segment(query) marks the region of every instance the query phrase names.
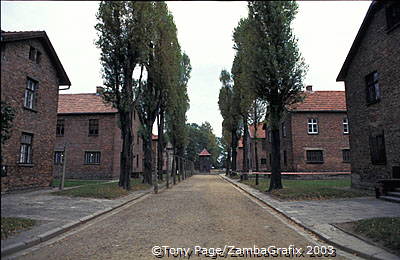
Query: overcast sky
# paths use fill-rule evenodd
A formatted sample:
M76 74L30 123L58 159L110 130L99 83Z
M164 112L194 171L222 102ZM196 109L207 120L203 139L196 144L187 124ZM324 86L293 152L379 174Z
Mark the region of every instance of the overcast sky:
M220 71L224 68L230 71L234 55L232 39L232 32L240 18L247 15L247 2L182 2L176 1L167 3L174 16L178 31L178 38L182 48L191 59L192 71L188 89L190 101L190 109L187 115L188 121L200 124L205 121L210 122L217 136L221 136L222 122L217 103L219 90L221 85L218 79ZM95 16L99 2L7 2L1 1L1 29L7 31L45 30L51 41L72 83L71 89L60 93L85 93L94 92L97 85L102 85L99 59L100 53L93 43L97 37L94 27L96 20ZM299 47L309 67L309 72L303 84L312 85L314 90L344 90L343 83L337 83L335 80L371 2L369 1L304 1L299 3L299 11L293 25L294 32L299 41Z

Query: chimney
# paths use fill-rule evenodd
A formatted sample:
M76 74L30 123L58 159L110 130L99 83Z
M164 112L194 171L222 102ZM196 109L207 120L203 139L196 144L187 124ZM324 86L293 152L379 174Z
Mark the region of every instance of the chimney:
M306 87L306 91L310 92L314 91L312 89L312 85L307 85Z
M102 86L96 86L96 95L101 95L103 93L104 89Z

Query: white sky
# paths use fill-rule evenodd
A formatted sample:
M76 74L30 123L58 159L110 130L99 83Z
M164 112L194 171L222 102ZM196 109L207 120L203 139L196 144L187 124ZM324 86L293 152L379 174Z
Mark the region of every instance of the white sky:
M210 122L217 136L221 136L222 122L217 103L220 86L219 75L223 68L230 70L234 55L232 39L232 32L240 18L247 15L247 2L186 2L172 1L167 3L174 16L178 31L178 37L182 48L191 59L192 71L188 89L190 101L190 109L187 114L188 122L195 122L199 124L205 121ZM94 27L96 20L95 16L98 6L98 2L7 2L1 1L1 29L7 31L45 30L51 41L72 83L71 89L62 93L79 93L94 92L97 85L102 85L99 60L100 52L93 44L97 37ZM299 47L309 67L309 72L303 84L312 85L314 90L344 90L343 83L337 83L335 79L343 63L370 4L370 1L301 1L299 5L299 11L293 25L294 32L299 40Z

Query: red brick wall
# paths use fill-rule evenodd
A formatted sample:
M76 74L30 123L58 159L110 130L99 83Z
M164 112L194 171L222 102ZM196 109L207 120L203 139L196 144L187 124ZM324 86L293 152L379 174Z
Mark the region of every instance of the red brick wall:
M292 113L291 118L291 132L292 152L289 156L289 162L292 163L292 169L295 171L350 171L350 163L343 163L342 149L348 149L349 147L348 135L343 134L343 126L342 121L346 116L346 112L320 113ZM311 164L306 162L306 149L320 148L323 152L324 162L321 164ZM308 134L307 123L309 118L317 118L318 122L319 134ZM289 143L283 146L288 148Z
M58 80L56 71L45 50L40 42L36 40L26 40L24 41L4 43L6 48L1 52L1 99L9 103L16 111L16 116L13 122L13 127L11 137L2 148L3 164L8 166L8 177L1 177L1 191L20 189L34 187L42 187L49 186L52 180L53 160L52 162L55 137L55 133L54 129L56 124L58 96ZM19 159L21 134L22 132L33 133L33 142L32 146L33 158L32 165L23 166L18 163ZM27 76L39 82L39 87L37 91L37 102L35 111L29 110L24 108L24 98L27 81ZM29 55L30 45L37 49L42 53L39 65L29 59Z
M381 8L374 16L366 31L357 51L351 63L345 79L346 96L350 128L351 133L350 138L352 165L352 186L358 188L374 188L376 180L381 179L391 178L392 174L392 167L400 165L400 78L400 50L399 46L400 38L400 26L389 32L386 31L386 25L385 8ZM385 165L372 165L371 160L369 142L369 135L384 131L385 143L387 162ZM366 105L366 89L365 76L376 70L379 74L379 84L381 92L381 98L380 102L369 106Z
M62 150L65 142L68 142L67 155L66 178L93 179L114 179L119 178L120 172L120 154L122 151L122 141L120 128L118 127L119 121L118 114L96 114L74 114L73 115L59 114L57 118L65 120L65 131L63 137L57 137L56 142L56 150ZM143 155L142 148L142 139L139 137L139 145L137 142L138 119L133 121L133 137L134 141L133 148L133 172L142 172L142 159ZM97 151L101 152L101 157L100 164L96 165L88 165L84 163L84 157L85 151ZM99 119L99 136L88 136L89 119ZM54 166L54 175L59 176L63 170L61 165ZM136 155L139 155L139 167L137 167L136 160Z

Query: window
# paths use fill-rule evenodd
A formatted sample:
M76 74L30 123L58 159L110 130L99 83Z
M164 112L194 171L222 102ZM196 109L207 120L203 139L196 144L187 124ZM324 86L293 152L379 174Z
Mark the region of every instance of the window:
M59 164L63 164L64 152L62 151L55 151L54 156L54 164L59 165Z
M365 77L366 85L366 101L368 105L373 104L379 102L379 101L381 97L379 83L378 84L379 77L379 73L375 71L369 74Z
M309 118L311 119L308 119L308 134L318 134L318 124L317 119L313 118Z
M350 150L348 149L343 149L342 152L343 162L350 162Z
M307 163L323 163L323 151L321 150L307 150L306 153L306 159Z
M383 133L378 135L369 137L371 160L372 164L386 164L386 155L385 146L384 135Z
M282 132L282 136L285 137L287 136L286 130L286 126L284 122L281 124Z
M386 14L387 30L389 30L393 28L400 23L400 3L397 1L392 1L391 3L387 5L386 10Z
M25 92L24 107L31 109L34 109L34 103L36 103L36 99L35 101L36 96L36 92L38 83L35 81L29 78L28 78Z
M349 134L349 128L348 119L347 117L343 119L343 134Z
M100 164L100 157L101 153L99 152L85 152L85 156L84 160L85 164Z
M261 163L262 165L266 165L267 163L267 159L265 158L261 158Z
M56 136L64 136L64 119L59 119L58 121L57 119L56 132Z
M285 149L283 152L283 161L285 166L287 166L287 153Z
M24 164L31 164L32 162L32 143L33 135L31 134L26 133L22 133L21 140L20 154L19 163Z
M98 119L89 119L89 136L98 136L99 132L99 124Z
M136 157L136 168L139 168L139 154L137 154Z
M31 46L30 45L29 58L30 60L34 61L38 64L40 62L41 56L41 52L39 51L35 48Z

